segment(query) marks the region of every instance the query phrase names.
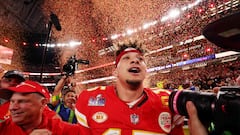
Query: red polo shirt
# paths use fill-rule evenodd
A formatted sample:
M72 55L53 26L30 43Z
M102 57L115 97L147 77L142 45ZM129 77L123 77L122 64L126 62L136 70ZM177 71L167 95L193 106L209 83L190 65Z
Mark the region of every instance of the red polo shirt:
M52 133L52 135L82 135L81 130L83 129L77 124L71 124L64 122L59 119L51 119L47 117L46 116L45 118L43 114L43 120L42 123L35 129L47 129L51 131ZM0 123L0 135L26 135L31 134L26 132L22 129L22 128L18 126L13 122L12 122L11 118L4 121L5 122Z
M10 116L8 114L9 110L8 112L10 102L7 102L3 103L0 107L0 120L2 120L6 119L6 116ZM10 113L9 112L9 114L10 114Z

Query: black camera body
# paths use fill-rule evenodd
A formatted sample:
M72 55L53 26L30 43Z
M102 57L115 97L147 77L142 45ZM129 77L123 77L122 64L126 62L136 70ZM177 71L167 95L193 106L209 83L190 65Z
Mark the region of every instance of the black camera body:
M89 64L89 61L88 60L76 59L76 56L74 55L70 57L65 65L63 65L63 70L64 74L68 75L66 76L70 76L74 75L75 72L78 68L78 64Z
M188 114L186 108L186 102L188 101L192 101L196 107L197 108L198 116L201 122L207 127L209 127L210 123L213 123L214 127L212 131L209 131L209 134L214 135L224 135L225 132L229 132L233 135L240 135L240 86L225 86L220 88L220 90L217 94L206 92L194 92L189 90L175 91L172 92L169 98L169 107L172 112L185 116L188 118Z

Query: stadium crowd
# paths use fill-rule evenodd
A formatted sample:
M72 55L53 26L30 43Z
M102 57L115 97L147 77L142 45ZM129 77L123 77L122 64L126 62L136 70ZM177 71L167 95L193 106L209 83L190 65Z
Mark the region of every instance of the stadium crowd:
M197 90L210 90L218 86L233 86L235 83L236 78L237 78L240 73L240 62L238 59L237 61L222 63L213 63L209 64L206 66L197 68L193 68L188 70L176 69L168 73L158 73L152 76L150 80L151 84L152 87L156 87L157 83L162 81L165 83L164 88L169 89L178 89L180 85L181 86L186 89L187 88L192 87L196 87Z

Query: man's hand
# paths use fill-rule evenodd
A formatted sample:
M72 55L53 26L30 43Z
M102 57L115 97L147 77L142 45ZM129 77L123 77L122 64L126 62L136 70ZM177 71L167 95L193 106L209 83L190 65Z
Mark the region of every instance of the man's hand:
M30 134L31 135L52 135L52 132L47 129L37 129L33 130Z
M188 101L186 104L187 111L189 116L188 124L190 133L190 135L208 135L207 131L204 126L200 121L197 114L197 110L193 103L194 102Z

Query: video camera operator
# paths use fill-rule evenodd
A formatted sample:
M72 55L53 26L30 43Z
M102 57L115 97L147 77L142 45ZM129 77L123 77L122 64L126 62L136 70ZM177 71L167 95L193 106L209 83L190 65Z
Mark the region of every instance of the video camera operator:
M77 120L74 113L75 105L77 99L77 95L75 90L74 87L69 87L69 84L71 84L71 77L64 74L58 82L54 89L52 96L51 105L52 105L55 112L59 114L59 115L62 119L64 121L71 123L77 123Z
M78 64L85 64L85 65L89 64L89 61L87 60L78 59L77 60L76 55L74 55L70 57L65 65L63 65L63 74L67 76L72 76L74 75L76 70L77 70L78 66Z
M186 92L179 93L175 97L174 102L172 105L175 104L173 110L178 111L182 113L183 111L189 118L189 128L191 135L206 135L208 134L208 130L205 126L204 120L205 116L209 118L207 121L215 125L214 129L209 134L214 135L239 135L240 133L240 77L239 73L236 79L236 84L233 86L224 86L218 87L213 89L213 94L217 94L214 99L214 95L210 96L202 93L197 93L199 94ZM239 28L240 14L239 9L237 12L233 12L232 14L217 20L210 23L204 28L202 33L205 38L216 45L222 48L229 50L236 51L240 52L239 43L240 45L239 38L239 33L232 33L230 36L229 32ZM210 116L207 116L206 111L206 107L207 109ZM224 35L220 35L224 33L228 33L228 36ZM182 104L177 103L179 98ZM206 97L204 103L203 99L204 95ZM210 99L213 101L211 103ZM169 106L171 109L171 105Z
M199 135L199 133L213 135L239 135L240 133L239 126L240 128L240 114L239 116L240 108L240 101L239 103L240 95L240 85L236 86L222 86L217 93L199 92L193 92L188 90L176 91L172 92L169 98L169 106L171 111L178 114L185 116L189 119L189 129L190 133L194 134Z
M85 60L78 59L77 60L75 55L69 58L67 62L63 67L63 73L61 78L58 82L54 89L51 103L55 111L61 116L62 120L71 123L77 123L77 121L76 117L74 113L76 100L77 100L77 95L79 95L81 91L77 85L76 84L74 76L76 69L77 71L78 64L89 64L89 61Z
M206 129L199 119L198 116L197 110L195 106L192 102L193 101L188 101L186 104L186 108L189 115L188 125L189 129L189 131L191 134L192 135L208 135L208 133Z

